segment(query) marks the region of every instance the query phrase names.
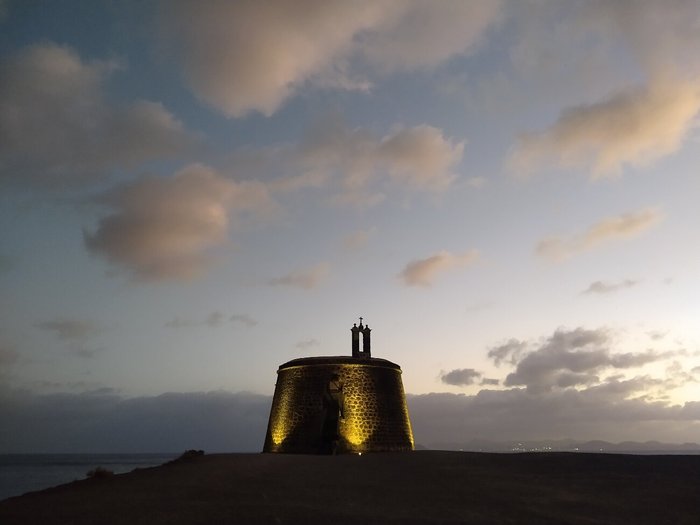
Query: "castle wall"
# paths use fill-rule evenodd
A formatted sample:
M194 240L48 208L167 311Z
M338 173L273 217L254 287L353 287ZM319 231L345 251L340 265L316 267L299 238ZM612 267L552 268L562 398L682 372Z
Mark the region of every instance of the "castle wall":
M399 366L383 359L370 358L360 359L350 357L299 358L280 366L263 452L301 453L319 453L325 450L323 430L325 414L324 397L329 380L334 373L338 374L343 385L343 416L338 425L338 452L352 452L407 451L413 449L413 438Z

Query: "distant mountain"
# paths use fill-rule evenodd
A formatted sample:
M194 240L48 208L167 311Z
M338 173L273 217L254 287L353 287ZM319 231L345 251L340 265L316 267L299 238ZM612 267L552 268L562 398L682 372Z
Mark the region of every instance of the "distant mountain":
M437 443L431 446L416 445L417 449L461 450L466 451L497 452L598 452L621 453L639 453L643 454L660 453L672 453L676 454L683 453L700 454L700 444L692 442L688 443L665 443L657 441L649 441L643 442L627 441L616 443L601 440L581 441L570 439L562 439L560 440L535 440L507 441L473 440L463 443Z

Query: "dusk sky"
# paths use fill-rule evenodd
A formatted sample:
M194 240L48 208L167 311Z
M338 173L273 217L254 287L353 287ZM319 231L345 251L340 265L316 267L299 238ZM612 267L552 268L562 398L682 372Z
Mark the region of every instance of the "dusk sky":
M474 439L578 439L700 441L700 1L293 0L263 1L0 1L0 422L0 452L161 450L182 448L261 449L278 365L296 357L350 354L350 327L361 315L372 329L372 352L401 365L417 444L459 443Z

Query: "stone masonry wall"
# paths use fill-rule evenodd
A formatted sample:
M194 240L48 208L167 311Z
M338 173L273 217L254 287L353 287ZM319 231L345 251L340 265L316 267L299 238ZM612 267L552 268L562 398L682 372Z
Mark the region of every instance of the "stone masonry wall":
M381 359L372 359L324 358L322 363L304 364L304 359L294 360L295 366L282 366L278 371L278 376L264 449L265 452L314 453L323 451L322 432L324 414L323 399L325 390L332 374L337 372L344 386L343 418L339 425L340 440L338 452L353 452L404 451L413 449L413 437L399 367ZM311 363L320 359L308 358Z

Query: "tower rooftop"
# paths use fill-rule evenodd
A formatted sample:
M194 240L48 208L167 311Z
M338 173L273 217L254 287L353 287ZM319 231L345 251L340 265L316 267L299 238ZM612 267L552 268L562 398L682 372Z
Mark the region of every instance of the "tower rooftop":
M315 357L308 357L296 358L284 363L279 366L279 370L300 366L329 365L353 365L376 366L401 370L399 365L383 358L369 357L358 358L351 356L319 356Z

